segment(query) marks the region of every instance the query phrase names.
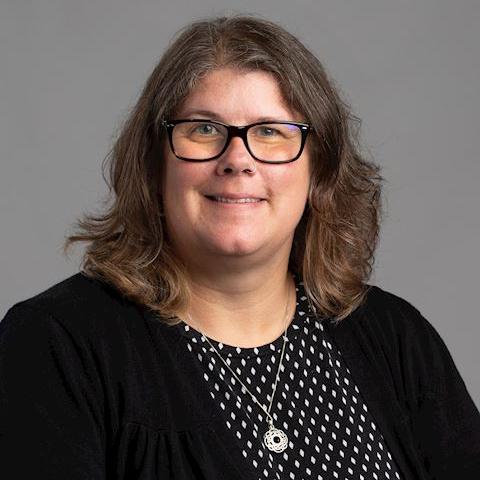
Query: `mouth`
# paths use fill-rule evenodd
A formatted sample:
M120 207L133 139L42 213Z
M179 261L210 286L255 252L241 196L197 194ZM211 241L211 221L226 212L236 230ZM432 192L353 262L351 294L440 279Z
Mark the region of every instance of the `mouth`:
M266 198L261 197L257 194L249 192L215 192L211 193L203 194L207 199L218 204L231 205L250 205L252 206L266 201Z
M237 198L227 197L212 195L205 195L207 199L208 199L214 202L226 204L253 204L263 202L265 201L265 199L254 197L243 197Z

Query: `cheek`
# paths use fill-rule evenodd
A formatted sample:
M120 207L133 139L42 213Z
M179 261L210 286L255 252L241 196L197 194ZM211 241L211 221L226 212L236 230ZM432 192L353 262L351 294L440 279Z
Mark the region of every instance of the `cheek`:
M162 185L162 191L165 201L171 203L171 206L174 206L184 198L201 179L201 175L198 168L198 165L180 161L175 158L167 158L166 161Z
M277 181L276 194L278 195L290 204L292 210L295 209L303 209L308 195L310 176L308 164L303 164L303 158L301 163L295 165L294 163L287 165L287 170L277 177Z
M195 224L199 222L202 216L202 203L201 192L205 191L211 177L210 166L206 163L197 164L189 162L185 162L174 158L167 166L165 173L165 185L163 190L164 194L163 198L164 210L170 222L177 222L185 226L189 224Z

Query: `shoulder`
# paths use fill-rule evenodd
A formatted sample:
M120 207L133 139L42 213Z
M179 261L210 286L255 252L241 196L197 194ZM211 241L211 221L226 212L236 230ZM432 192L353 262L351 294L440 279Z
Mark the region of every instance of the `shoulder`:
M434 326L410 301L396 294L374 285L368 285L368 290L362 304L348 316L337 324L330 324L326 327L342 344L344 348L356 352L370 352L373 358L387 358L389 363L403 359L422 361L427 355L431 358L449 357L447 347Z
M407 299L385 289L375 285L367 285L368 289L365 301L360 308L362 308L379 312L392 312L401 313L404 318L409 319L416 317L420 314L419 310Z
M114 331L118 333L120 325L130 317L138 315L138 311L134 304L122 296L117 290L105 283L80 272L69 277L43 291L12 306L7 312L4 319L0 323L0 336L11 335L44 335L61 330L72 337L94 337L98 334L107 331Z
M423 391L434 391L439 395L445 395L448 389L445 379L451 378L452 382L459 376L448 348L436 329L411 302L404 298L377 286L370 286L364 301L355 311L336 326L328 326L330 330L348 354L359 356L368 356L371 362L383 366L386 371L396 372L396 378L400 379L411 378L413 384L422 384Z
M427 319L421 311L407 299L377 286L370 286L364 306L359 312L359 327L371 330L383 341L396 349L395 353L400 356L407 355L417 359L429 356L431 360L442 357L450 359L450 354L445 343L433 323L436 319Z
M354 322L358 328L363 328L384 336L394 336L397 338L400 336L415 336L418 340L422 340L422 336L427 336L438 335L432 324L423 315L418 308L405 298L375 285L368 285L368 290L364 301L351 316L346 319L347 321Z
M112 287L106 283L92 277L88 276L83 272L79 272L55 284L33 296L15 304L12 308L22 308L38 310L51 310L60 311L65 308L70 308L75 307L87 310L89 306L97 307L118 305L125 303L125 299Z

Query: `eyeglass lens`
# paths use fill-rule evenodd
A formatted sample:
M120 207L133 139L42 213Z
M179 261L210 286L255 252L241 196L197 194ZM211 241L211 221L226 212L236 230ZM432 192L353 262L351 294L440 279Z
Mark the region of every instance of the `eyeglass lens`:
M298 156L302 143L302 133L299 127L293 124L273 123L255 125L249 128L247 134L247 142L253 156L260 160L267 161L288 161ZM175 152L178 156L194 160L202 160L214 157L222 151L228 138L228 129L221 124L205 122L184 122L175 125L172 135L172 141Z

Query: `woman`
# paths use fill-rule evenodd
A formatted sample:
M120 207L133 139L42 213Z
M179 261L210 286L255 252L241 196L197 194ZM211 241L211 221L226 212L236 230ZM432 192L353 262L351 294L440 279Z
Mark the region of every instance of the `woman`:
M111 154L112 204L103 216L85 218L68 242L88 241L82 272L11 308L0 326L0 383L1 387L0 458L2 478L71 479L291 479L474 479L480 474L480 417L445 346L429 322L408 302L368 283L378 233L381 180L377 166L359 156L351 128L352 117L316 58L295 38L274 23L243 16L197 22L185 28L154 69Z

